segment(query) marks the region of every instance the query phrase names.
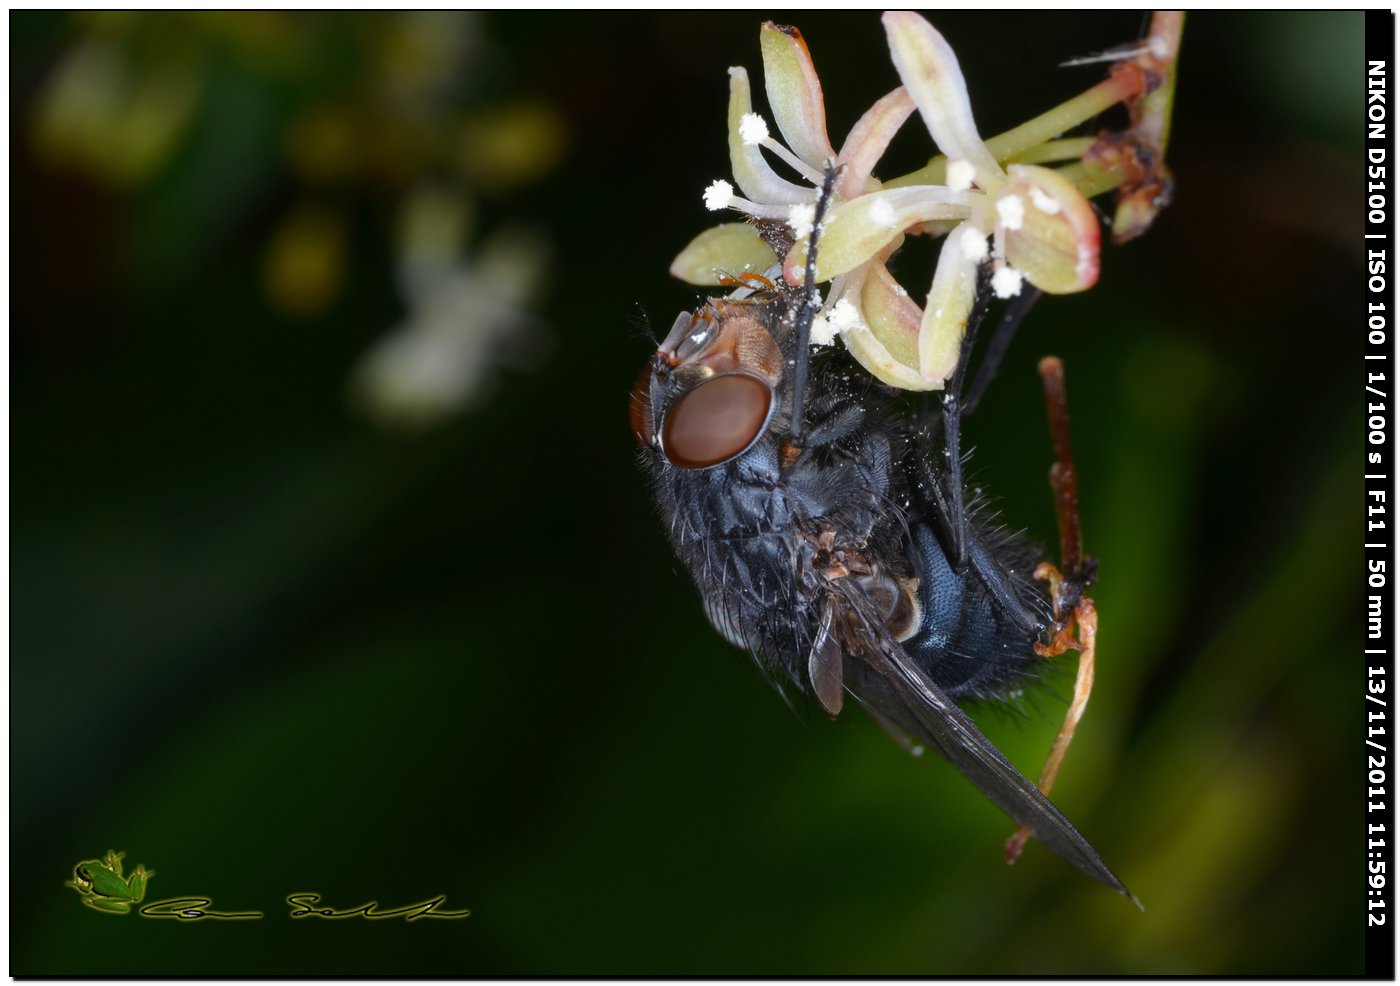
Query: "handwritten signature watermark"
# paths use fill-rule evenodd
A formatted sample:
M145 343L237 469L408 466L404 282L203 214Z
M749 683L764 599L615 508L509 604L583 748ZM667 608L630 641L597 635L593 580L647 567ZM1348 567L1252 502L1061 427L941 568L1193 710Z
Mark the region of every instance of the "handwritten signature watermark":
M138 864L132 872L124 875L121 861L125 855L110 850L102 859L79 862L74 869L73 879L64 884L76 889L86 907L103 913L122 914L134 910L146 918L173 918L184 921L261 919L265 916L261 911L224 912L211 909L212 898L197 896L178 897L143 904L148 884L155 873ZM285 899L290 909L288 916L294 919L317 918L334 920L356 918L375 920L398 918L411 922L422 918L457 919L470 917L470 909L452 910L443 909L446 899L444 894L396 908L382 909L376 900L342 910L325 905L320 894L311 892L289 894Z

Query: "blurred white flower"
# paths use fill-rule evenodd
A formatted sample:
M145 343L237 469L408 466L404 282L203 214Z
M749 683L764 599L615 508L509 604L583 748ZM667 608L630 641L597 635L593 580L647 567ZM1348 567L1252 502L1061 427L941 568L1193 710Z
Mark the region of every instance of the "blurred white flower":
M398 274L409 308L407 319L374 344L352 372L351 385L355 398L376 422L391 430L423 430L472 405L486 394L499 366L526 366L546 345L541 323L531 312L539 297L549 265L549 242L542 233L520 224L506 225L489 235L470 258L460 252L471 220L469 202L456 193L427 186L415 190L405 205Z

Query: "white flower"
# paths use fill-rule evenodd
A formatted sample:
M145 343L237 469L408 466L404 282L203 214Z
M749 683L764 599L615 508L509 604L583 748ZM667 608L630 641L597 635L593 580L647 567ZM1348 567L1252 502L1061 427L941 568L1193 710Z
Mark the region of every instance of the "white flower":
M735 186L717 180L703 196L708 209L732 208L754 219L783 223L793 232L793 246L779 259L752 226L730 223L705 231L673 263L672 272L695 284L713 283L716 270L762 270L780 260L782 276L790 285L802 282L817 193L828 165L841 169L820 234L816 279L833 285L814 322L813 341L826 345L839 333L854 356L880 380L903 389L940 390L960 358L961 340L977 293L979 264L993 263L992 289L1000 298L1019 294L1026 279L1045 291L1064 293L1090 287L1098 275L1098 220L1087 200L1070 181L1048 167L1001 165L977 132L964 79L954 53L939 33L917 13L889 12L883 18L893 63L903 84L867 109L837 151L827 137L823 90L807 47L797 30L766 23L760 36L770 111L784 143L774 139L764 118L753 110L748 73L731 67L728 141ZM899 180L883 186L872 173L892 138L916 108L946 163L922 181ZM921 308L887 272L885 262L907 235L947 233L925 304ZM792 178L775 171L775 162L783 165Z

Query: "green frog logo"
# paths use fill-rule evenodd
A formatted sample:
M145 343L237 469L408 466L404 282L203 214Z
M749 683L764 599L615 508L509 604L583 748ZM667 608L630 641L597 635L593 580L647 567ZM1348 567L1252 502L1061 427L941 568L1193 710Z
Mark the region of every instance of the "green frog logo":
M143 901L148 882L155 874L138 864L129 876L124 877L121 861L125 854L109 850L103 859L80 862L75 868L73 879L64 883L78 891L84 904L91 908L106 913L128 913L133 905Z

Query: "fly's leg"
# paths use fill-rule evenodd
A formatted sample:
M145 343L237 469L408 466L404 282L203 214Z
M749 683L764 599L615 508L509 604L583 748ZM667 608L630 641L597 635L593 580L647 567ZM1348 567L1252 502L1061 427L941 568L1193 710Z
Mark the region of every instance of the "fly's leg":
M944 440L944 454L946 458L946 500L942 504L942 514L947 518L948 536L951 543L950 562L958 574L967 570L967 552L970 535L967 515L964 506L964 491L962 477L962 456L960 446L960 425L964 410L961 397L962 386L978 326L985 314L988 297L987 292L979 290L977 307L969 317L962 342L956 370L946 384L942 401Z
M1056 357L1045 357L1039 362L1055 458L1050 470L1050 482L1054 498L1060 538L1062 576L1051 579L1054 566L1042 565L1035 577L1050 581L1054 618L1047 645L1037 644L1037 652L1046 657L1053 657L1073 647L1073 630L1084 592L1095 580L1096 560L1083 554L1076 475L1070 438L1069 414L1062 361Z
M1018 328L1043 292L1027 283L1022 286L1022 290L1011 302L993 334L992 338L978 366L977 372L962 401L962 412L964 416L970 415L975 409L999 368L1002 361Z
M1091 694L1095 672L1095 646L1097 626L1097 615L1092 599L1081 594L1072 612L1065 614L1056 606L1056 623L1062 623L1063 631L1048 645L1037 642L1034 649L1038 655L1050 659L1069 649L1079 649L1080 655L1073 696L1061 726L1037 783L1041 793L1049 796L1078 724ZM1031 832L1022 826L1005 844L1004 850L1008 864L1016 862ZM1063 587L1066 583L1052 564L1044 563L1035 571L1036 579L1050 579L1053 586ZM1052 600L1058 595L1052 587Z
M796 314L794 328L796 348L792 379L792 416L788 435L784 440L781 452L782 467L785 472L802 452L804 445L804 399L810 360L810 333L817 309L815 302L818 240L840 170L834 163L828 161L814 211L812 231L809 238L800 305Z
M1093 601L1084 592L1094 580L1095 562L1083 556L1075 472L1070 442L1069 421L1062 361L1048 356L1039 362L1056 460L1049 471L1060 535L1062 572L1047 561L1036 568L1035 578L1049 583L1054 621L1045 640L1034 643L1035 654L1049 660L1071 649L1079 649L1080 657L1072 700L1038 782L1039 790L1048 797L1091 693L1094 679L1097 614ZM1005 843L1006 862L1015 863L1031 833L1023 826Z
M946 458L946 492L936 489L935 494L945 523L952 564L957 572L965 571L969 561L968 552L970 533L965 509L960 444L960 426L962 418L972 413L1000 365L1015 333L1041 293L1027 284L1011 304L997 326L990 344L983 356L971 385L964 394L964 383L978 331L990 305L989 268L985 266L979 272L979 284L974 308L968 319L956 368L946 385L942 399L944 444ZM1003 596L998 587L992 587L999 597ZM981 572L981 566L973 559L974 566Z
M1021 599L1010 576L992 553L975 535L966 508L962 476L961 419L971 408L962 395L963 383L980 323L986 314L991 295L989 288L990 270L984 266L979 275L977 302L968 320L956 369L946 385L942 402L943 451L947 465L941 476L935 471L926 472L927 486L949 561L955 571L962 573L972 568L1005 614L1020 628L1032 634L1039 634L1046 628L1040 616ZM1011 335L1031 306L1027 302L1008 312L996 333L1003 338L1001 353L988 353L998 362ZM996 366L985 362L978 372L982 390Z

